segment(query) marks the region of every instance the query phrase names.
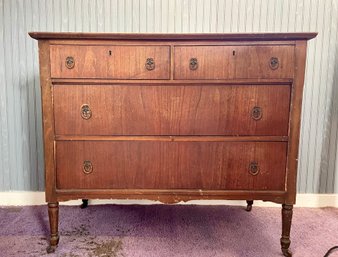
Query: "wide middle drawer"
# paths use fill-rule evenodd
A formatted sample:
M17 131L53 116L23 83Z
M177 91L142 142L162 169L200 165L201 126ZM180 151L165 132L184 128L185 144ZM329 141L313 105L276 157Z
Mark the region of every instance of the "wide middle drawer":
M263 135L280 136L287 135L288 131L290 89L290 85L252 85L248 86L208 85L167 85L163 86L141 85L102 85L98 86L88 85L56 85L53 89L53 95L55 123L55 130L57 135Z

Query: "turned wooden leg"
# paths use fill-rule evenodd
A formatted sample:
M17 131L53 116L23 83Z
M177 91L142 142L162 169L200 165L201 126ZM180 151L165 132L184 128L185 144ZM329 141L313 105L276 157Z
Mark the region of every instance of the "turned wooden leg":
M293 205L283 204L282 207L282 235L280 240L281 244L281 248L283 255L287 257L291 257L293 255L292 254L289 249L290 243L291 243L290 238L290 234L292 218L293 210Z
M82 203L80 207L82 209L89 207L88 206L88 199L82 199Z
M57 246L59 241L58 226L59 205L59 203L57 202L55 203L48 203L48 209L50 228L50 244L48 248L47 249L47 253L54 253Z
M246 211L250 212L252 210L253 200L247 200L246 203L247 201L247 206Z

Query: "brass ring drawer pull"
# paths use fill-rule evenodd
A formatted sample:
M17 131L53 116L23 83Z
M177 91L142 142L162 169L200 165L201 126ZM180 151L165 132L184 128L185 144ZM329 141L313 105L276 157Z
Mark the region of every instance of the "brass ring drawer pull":
M150 71L155 69L155 62L153 58L147 58L146 63L145 65L146 69Z
M249 164L249 173L254 176L258 175L259 171L260 173L260 169L258 163L259 162L253 161Z
M198 67L198 62L197 58L191 58L189 62L189 66L190 70L196 70Z
M72 56L68 56L66 59L65 63L67 68L69 69L73 69L75 65L75 61L73 57Z
M270 60L269 65L272 70L274 70L278 68L279 66L279 59L276 57L271 57Z
M83 171L85 174L89 174L93 172L93 166L91 162L92 161L86 160L83 162Z
M262 112L262 108L257 106L253 107L253 108L251 112L251 115L252 119L253 119L257 121L261 119L263 114Z
M81 117L86 120L90 119L92 116L92 112L89 105L87 104L83 104L81 107Z

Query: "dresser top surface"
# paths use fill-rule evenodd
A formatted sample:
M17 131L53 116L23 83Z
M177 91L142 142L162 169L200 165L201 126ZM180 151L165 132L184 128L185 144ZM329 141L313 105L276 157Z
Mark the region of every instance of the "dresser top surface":
M183 33L113 33L100 33L66 32L30 32L29 34L32 38L40 40L56 39L85 40L154 40L158 41L183 40L209 40L218 41L216 40L225 41L269 41L292 40L308 40L314 38L317 34L316 32L302 33Z

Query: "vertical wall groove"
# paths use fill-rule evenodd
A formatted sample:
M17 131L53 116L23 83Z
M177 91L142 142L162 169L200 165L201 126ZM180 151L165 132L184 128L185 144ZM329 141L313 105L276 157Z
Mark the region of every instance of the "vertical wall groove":
M338 28L337 0L301 0L297 1L289 0L121 0L53 0L49 1L37 0L20 1L0 0L0 34L3 39L0 43L0 105L1 109L0 124L0 160L3 168L0 174L0 190L43 190L44 186L41 110L38 64L37 42L27 36L28 31L57 31L114 32L226 32L286 32L317 31L320 35L314 40L309 41L306 68L299 162L298 191L313 193L338 193L338 147Z

